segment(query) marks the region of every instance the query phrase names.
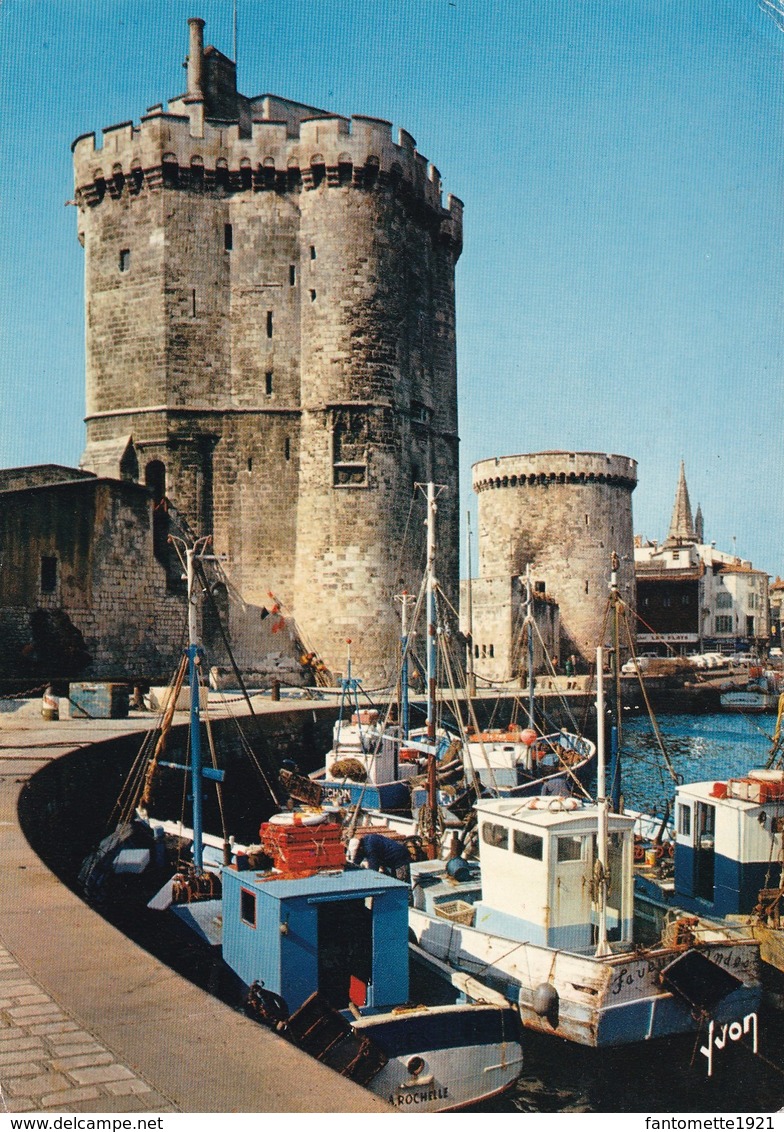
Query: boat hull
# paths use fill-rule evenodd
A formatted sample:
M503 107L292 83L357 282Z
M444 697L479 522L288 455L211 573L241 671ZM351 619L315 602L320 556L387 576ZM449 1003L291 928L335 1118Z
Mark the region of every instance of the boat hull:
M599 1048L644 1042L678 1034L697 1033L703 1025L701 1011L661 983L662 971L689 950L683 947L636 951L599 959L506 939L410 909L409 922L419 948L453 970L475 975L492 988L502 991L517 1007L524 1027L590 1047ZM718 1023L738 1021L757 1010L761 999L759 948L751 939L738 942L710 942L693 949L714 965L717 981L721 972L728 972L740 981L736 989L711 1005L710 1016Z
M329 781L322 771L310 777L323 789L322 800L325 805L352 806L360 803L364 809L406 814L410 813L411 805L411 796L408 784L403 780L380 783L361 783L348 780Z
M774 712L778 704L778 694L761 691L749 691L737 690L721 694L720 699L720 707L723 712L738 712L746 714L758 714Z
M398 1110L421 1112L453 1111L487 1100L510 1089L519 1077L523 1063L519 1019L510 1007L462 1004L437 1007L420 1007L362 1019L354 1023L354 1032L367 1036L388 1053L389 1061L366 1087Z

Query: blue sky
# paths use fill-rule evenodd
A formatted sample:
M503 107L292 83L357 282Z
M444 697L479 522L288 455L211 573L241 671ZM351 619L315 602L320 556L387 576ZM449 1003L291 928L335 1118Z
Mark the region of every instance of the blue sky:
M470 504L470 465L478 459L550 448L616 452L639 460L639 485L634 496L635 530L651 538L665 537L682 457L693 503L703 505L707 536L773 574L782 574L782 473L784 214L784 34L754 0L238 0L238 86L248 95L272 92L340 112L383 116L408 129L442 174L445 189L465 201L465 249L457 269L462 511ZM205 40L232 54L232 0L3 0L0 9L0 409L0 465L78 461L83 445L84 379L82 262L73 207L70 144L77 135L142 115L149 106L182 92L188 15L206 18Z

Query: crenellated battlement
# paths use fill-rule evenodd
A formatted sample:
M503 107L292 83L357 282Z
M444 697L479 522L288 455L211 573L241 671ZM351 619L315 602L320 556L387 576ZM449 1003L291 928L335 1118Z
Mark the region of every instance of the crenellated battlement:
M637 461L625 456L585 452L548 451L539 453L494 458L478 462L472 467L472 487L476 493L495 489L558 484L611 484L634 490L637 483Z
M411 134L373 116L344 116L270 94L247 97L237 91L235 62L203 43L204 20L190 18L186 93L73 143L79 238L85 253L87 402L85 468L117 467L132 437L139 479L173 504L194 530L212 533L229 577L249 605L268 605L271 592L290 611L286 617L335 672L344 665L346 636L358 638L356 660L365 678L387 685L399 629L389 597L401 583L416 590L421 572L422 537L410 537L411 484L430 476L447 487L438 518L446 550L439 577L452 601L457 595L459 506L455 324L455 266L462 244L462 201L442 195L440 172L420 153ZM229 615L232 643L248 650L247 622Z
M80 204L92 207L126 192L156 191L167 187L219 193L312 190L320 186L368 189L386 186L426 204L449 225L449 236L459 244L462 230L462 201L449 195L443 208L440 171L417 151L412 135L400 128L394 141L390 122L358 115L349 119L267 96L249 102L253 113L281 113L280 120L254 118L246 130L238 122L203 120L203 104L184 98L150 109L137 125L129 121L103 129L100 146L94 134L81 135L73 144L76 196ZM299 109L315 115L307 118L296 113Z

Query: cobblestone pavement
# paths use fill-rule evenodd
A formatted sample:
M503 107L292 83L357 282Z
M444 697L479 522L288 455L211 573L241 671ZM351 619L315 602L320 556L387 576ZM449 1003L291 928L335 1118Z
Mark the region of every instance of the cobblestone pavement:
M43 992L5 948L0 945L0 1110L12 1113L36 1111L68 1112L173 1112L178 1110L134 1072L115 1058L114 1054L73 1021L50 996Z

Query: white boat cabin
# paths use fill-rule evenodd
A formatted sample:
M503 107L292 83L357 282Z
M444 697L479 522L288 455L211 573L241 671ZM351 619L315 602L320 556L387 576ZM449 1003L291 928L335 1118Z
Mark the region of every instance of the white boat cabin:
M349 720L339 719L333 727L333 744L326 756L326 771L325 778L327 782L342 782L347 779L366 781L373 784L380 784L408 778L420 772L421 752L407 749L396 735L394 728L389 728L383 733L378 721L380 715L376 709L354 712ZM351 766L351 762L359 764L363 772L358 779Z
M760 890L779 884L782 873L782 838L784 834L784 770L750 770L746 777L722 782L703 782L680 786L676 793L675 900L683 909L719 917L751 913L758 902Z
M513 789L532 776L543 777L563 769L564 765L573 765L589 757L594 752L593 744L579 736L563 731L541 737L531 729L510 728L506 731L488 731L473 735L464 746L464 759L467 770L474 770L482 785L495 791Z
M479 930L507 938L574 952L591 952L596 945L600 915L598 886L596 882L598 807L582 806L573 799L539 797L525 800L499 799L477 803L482 895L475 908L474 925ZM606 911L608 938L611 943L628 943L632 937L633 899L633 818L611 813L608 817L608 863L610 879Z

